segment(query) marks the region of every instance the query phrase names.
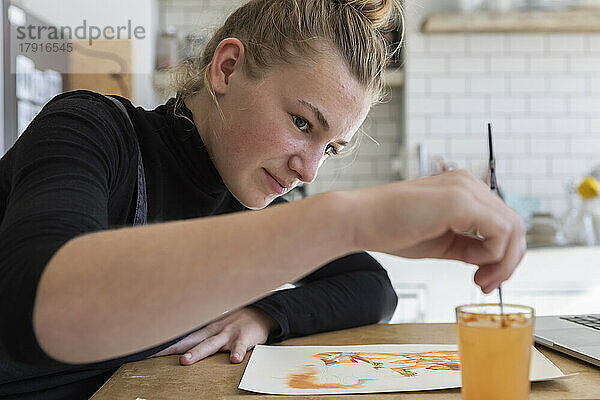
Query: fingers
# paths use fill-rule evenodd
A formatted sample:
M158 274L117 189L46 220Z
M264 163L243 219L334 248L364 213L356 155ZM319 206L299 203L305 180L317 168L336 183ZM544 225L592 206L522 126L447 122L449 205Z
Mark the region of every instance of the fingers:
M197 331L190 334L182 339L178 342L172 345L158 353L153 356L157 357L175 354L182 354L207 338L216 334L222 329L220 322L219 320L218 322L212 323Z
M478 270L475 272L474 281L481 289L485 294L489 294L493 289L488 289L489 283L487 283L491 281L494 270L498 265L486 265L480 266Z
M450 219L451 229L458 233L470 231L474 226L485 239L481 242L481 246L471 245L468 256L476 260L477 264L487 264L503 260L516 235L520 239L523 224L520 216L513 210L506 206L502 200L480 181L468 173L459 174L454 180L458 182L450 193L450 197L446 204L446 216Z
M208 338L189 350L179 358L180 364L185 365L190 365L217 352L218 351L229 342L229 336L226 332L222 332L217 335Z
M456 234L452 232L448 232L452 237L451 242L447 238L447 234L435 239L443 242L444 240L448 241L447 248L439 258L446 259L457 260L476 265L485 265L496 261L502 256L495 256L491 254L485 246L483 241L474 238ZM435 245L435 241L431 242Z
M181 355L179 359L181 365L191 365L219 351L231 351L230 358L232 363L242 362L247 352L257 344L265 342L275 322L271 317L256 309L246 307L233 312L219 320L192 334L167 350L173 351L177 350Z
M525 253L525 230L522 218L515 211L511 209L482 182L471 174L466 172L453 174L449 178L451 183L447 191L449 197L445 205L445 211L442 215L448 218L449 228L457 234L445 253L443 258L452 258L481 266L475 277L475 281L485 293L489 293L510 277ZM485 240L478 241L470 237L461 236L461 232L467 232L474 227L475 227Z
M396 208L390 208L394 218L390 218L388 213L384 213L385 217L381 219L379 213L368 213L370 220L359 225L369 227L370 221L376 221L377 230L369 236L363 241L377 243L374 249L405 257L424 258L441 258L458 260L480 266L475 277L476 283L487 293L496 288L512 274L525 252L524 225L521 217L511 209L485 184L471 173L464 171L456 171L449 173L400 183L396 186L386 186L396 200ZM474 227L478 233L479 238L469 237L464 233L473 231ZM383 196L382 207L373 207L378 211L389 206ZM395 240L384 242L388 237Z
M242 362L248 349L247 345L240 340L236 340L231 347L230 361L233 363L238 363Z
M474 276L475 283L479 285L484 293L489 293L493 290L499 287L501 283L509 278L525 254L526 248L526 243L522 225L518 224L516 231L511 233L510 240L505 256L500 262L481 266Z

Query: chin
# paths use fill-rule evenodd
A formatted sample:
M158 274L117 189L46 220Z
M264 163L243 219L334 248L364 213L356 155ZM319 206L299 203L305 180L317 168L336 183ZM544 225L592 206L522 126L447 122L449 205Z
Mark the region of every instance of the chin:
M265 208L268 204L261 205L257 205L247 204L243 202L239 202L247 208L251 210L260 210Z
M259 196L255 197L249 196L251 197L242 196L235 193L231 191L232 194L242 205L251 210L260 210L268 206L277 196L272 198Z

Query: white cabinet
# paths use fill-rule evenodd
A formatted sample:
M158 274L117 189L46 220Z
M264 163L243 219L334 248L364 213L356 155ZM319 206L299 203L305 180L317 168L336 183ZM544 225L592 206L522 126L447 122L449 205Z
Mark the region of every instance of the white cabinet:
M572 247L568 248L533 249L528 250L523 260L509 281L503 285L504 301L508 303L524 304L534 306L537 315L589 313L600 313L600 247ZM454 309L457 305L478 302L498 302L497 291L485 296L473 282L474 266L454 261L425 259L421 260L411 260L379 253L371 253L387 270L399 298L398 306L391 322L454 322Z

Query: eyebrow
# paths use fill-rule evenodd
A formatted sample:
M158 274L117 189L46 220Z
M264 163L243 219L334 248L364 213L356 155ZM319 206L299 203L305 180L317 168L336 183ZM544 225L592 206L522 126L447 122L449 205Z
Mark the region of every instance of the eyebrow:
M328 122L324 116L318 108L310 103L304 100L300 99L298 99L299 103L300 103L307 108L311 110L316 118L326 131L328 131L330 127ZM344 146L348 145L348 142L344 140L338 140L336 143L342 146Z
M307 108L311 110L317 119L324 128L325 130L329 130L329 126L328 122L318 108L313 105L310 103L304 100L298 99L299 102Z

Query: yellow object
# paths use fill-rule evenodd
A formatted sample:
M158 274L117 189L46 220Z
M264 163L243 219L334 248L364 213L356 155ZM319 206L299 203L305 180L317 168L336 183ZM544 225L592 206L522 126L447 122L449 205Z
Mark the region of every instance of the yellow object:
M599 193L599 183L595 178L591 177L586 177L583 181L578 188L579 193L584 199L588 199L598 197Z

